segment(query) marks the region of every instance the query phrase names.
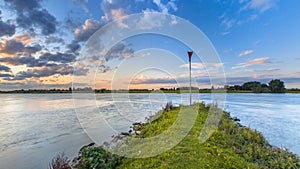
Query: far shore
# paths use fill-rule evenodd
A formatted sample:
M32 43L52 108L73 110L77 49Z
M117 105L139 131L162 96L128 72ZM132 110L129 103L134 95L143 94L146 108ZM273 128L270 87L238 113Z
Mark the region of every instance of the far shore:
M161 90L155 89L157 90L151 89L137 89L123 90L125 89L115 90L100 89L92 90L77 90L57 89L44 90L36 89L31 89L25 90L21 89L23 90L0 91L0 94L55 94L76 93L93 93L97 94L106 93L162 93L160 92L167 93L171 93L180 94L189 93L189 90L183 89L184 90L172 89L159 89ZM260 94L264 93L277 94L279 93L265 92L254 92L250 90L227 90L220 88L222 89L192 89L192 93L230 93L245 94L249 93L250 94ZM286 89L285 92L281 93L282 94L286 93L291 94L300 94L300 89Z

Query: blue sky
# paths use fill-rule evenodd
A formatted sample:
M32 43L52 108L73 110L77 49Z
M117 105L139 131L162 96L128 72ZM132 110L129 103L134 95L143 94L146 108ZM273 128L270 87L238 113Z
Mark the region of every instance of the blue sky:
M193 24L205 34L212 43L218 53L222 63L228 84L241 84L248 81L258 81L266 83L272 79L278 78L284 80L287 88L300 87L300 47L300 14L299 9L300 1L294 0L196 0L185 1L181 0L107 0L100 1L88 0L0 0L0 7L0 90L39 88L66 88L72 85L73 79L73 67L81 51L91 35L111 21L137 13L157 12L174 15L182 18ZM135 82L140 79L139 83L128 84L119 79L116 88L125 88L129 86L139 88L155 88L176 86L171 77L182 79L187 78L187 69L184 65L188 62L186 54L189 47L169 37L145 34L126 39L111 50L111 59L99 65L100 72L96 77L96 88L111 88L113 75L122 72L123 76ZM198 87L211 87L208 75L199 58L193 57L193 74ZM121 66L126 60L131 63L138 63L143 67L149 65L147 59L154 59L166 65L163 69L167 72L157 70L141 71L132 72L130 67ZM82 67L77 75L82 82L77 82L78 86L92 85L84 80L84 76L90 76L88 68ZM142 61L138 56L148 54ZM127 57L131 55L138 57Z

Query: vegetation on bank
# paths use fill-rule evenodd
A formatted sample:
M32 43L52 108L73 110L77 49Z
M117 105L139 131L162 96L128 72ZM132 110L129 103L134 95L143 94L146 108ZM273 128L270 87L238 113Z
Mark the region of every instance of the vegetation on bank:
M229 86L225 86L224 88L228 91L250 91L254 93L285 93L286 89L285 88L284 82L278 79L274 79L276 80L271 80L268 84L257 82L258 81L247 82L240 86L239 85Z
M98 147L86 147L79 152L80 162L75 168L79 169L98 168L122 168L126 169L143 168L218 168L296 168L300 168L300 160L298 156L286 150L271 146L259 132L240 125L234 121L238 121L230 117L229 113L224 112L218 128L206 142L202 143L199 142L199 135L208 115L209 107L202 103L193 106L199 106L197 118L192 128L187 135L181 142L171 149L157 156L149 158L126 158L113 155L105 150L102 146ZM139 130L141 131L139 135L134 135L133 137L145 138L154 136L168 129L175 121L181 107L177 107L168 111L164 111L158 118L154 117L155 120L140 126Z
M196 87L192 87L192 93L210 93L214 92L221 93L300 93L300 89L296 88L288 89L285 88L284 82L278 79L274 79L276 80L272 80L267 84L255 81L245 83L241 85L234 85L232 86L226 85L223 87L215 88L213 87L209 89L200 89ZM173 93L190 93L189 87L173 88L148 89L121 89L117 90L99 89L93 89L89 87L79 88L74 89L70 88L66 89L48 89L50 90L42 89L30 89L26 90L22 89L20 90L4 91L0 91L0 93L26 93L31 94L52 93L70 93L74 92L79 93L150 93L154 92Z

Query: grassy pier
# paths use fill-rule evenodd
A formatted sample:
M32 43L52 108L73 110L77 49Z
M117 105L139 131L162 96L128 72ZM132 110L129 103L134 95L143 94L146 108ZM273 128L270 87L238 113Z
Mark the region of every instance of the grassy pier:
M196 121L186 137L181 142L171 149L154 157L144 158L130 158L120 157L107 152L101 147L87 147L78 154L81 156L81 161L77 168L117 168L121 169L160 168L190 168L194 169L205 168L253 168L300 168L300 161L298 156L286 150L271 146L261 133L243 126L234 121L228 113L224 112L218 127L211 137L203 143L199 143L199 135L208 115L209 107L202 103L196 104L199 107ZM150 123L147 123L139 127L140 134L129 137L136 137L145 138L154 136L166 130L172 126L178 115L180 107L176 107L168 111L163 111L160 117Z

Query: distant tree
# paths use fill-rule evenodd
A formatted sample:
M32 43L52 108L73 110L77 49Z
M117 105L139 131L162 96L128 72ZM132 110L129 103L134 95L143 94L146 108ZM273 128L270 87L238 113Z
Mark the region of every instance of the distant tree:
M262 84L261 85L262 88L267 87L268 89L268 85L264 83Z
M269 83L269 90L273 93L284 93L285 91L285 87L284 82L278 79L274 79L276 80L271 80Z
M267 84L263 83L262 85L261 83L261 92L264 93L269 93L270 91L269 86Z
M229 89L229 85L224 85L224 89Z
M255 93L261 93L262 89L260 84L257 84L253 86L252 91Z
M252 81L254 82L247 82L242 85L242 89L245 90L250 90L256 93L260 93L261 91L261 87L262 89L261 83L256 81Z
M242 90L242 86L238 85L234 85L234 90Z

